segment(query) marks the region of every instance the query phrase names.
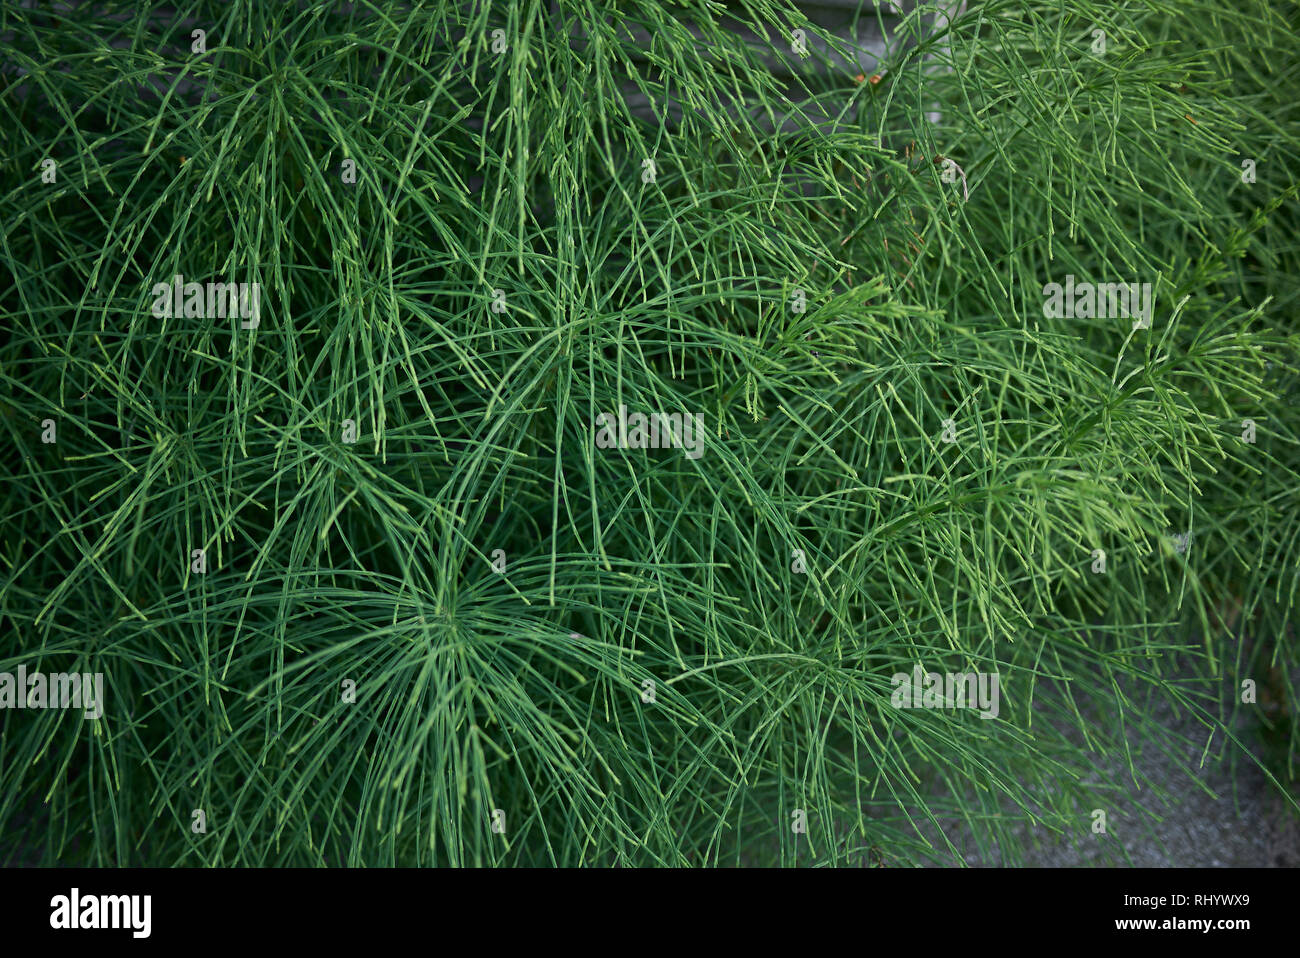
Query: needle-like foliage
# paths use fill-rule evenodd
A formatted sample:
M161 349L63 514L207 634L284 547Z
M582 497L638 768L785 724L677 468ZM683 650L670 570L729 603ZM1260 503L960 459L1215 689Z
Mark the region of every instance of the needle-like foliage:
M0 711L0 862L181 865L960 863L957 834L1016 861L1011 826L1028 822L1062 843L1125 840L1145 824L1116 810L1116 793L1142 780L1142 753L1178 744L1156 719L1161 703L1197 720L1206 759L1257 762L1284 793L1297 776L1295 599L1300 568L1300 214L1300 54L1293 3L995 0L949 11L864 5L857 24L889 38L877 74L854 76L851 46L778 0L723 4L208 0L38 5L0 1L0 226L4 462L0 480L0 671L104 673L104 715L57 709ZM895 708L893 675L925 671L997 673L1001 711ZM597 444L597 417L621 410L701 415L697 450ZM1151 283L1152 319L1047 315L1045 285ZM183 281L259 284L258 315L155 315L153 286Z

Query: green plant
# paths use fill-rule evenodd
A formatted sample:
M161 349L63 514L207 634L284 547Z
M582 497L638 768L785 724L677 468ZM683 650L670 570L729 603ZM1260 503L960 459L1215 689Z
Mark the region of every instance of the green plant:
M934 26L906 17L879 78L869 83L791 51L790 31L821 32L789 4L754 0L727 11L768 38L797 78L789 88L714 6L646 3L443 4L195 2L176 8L104 1L83 18L1 3L3 180L3 426L18 452L4 461L0 547L0 670L103 671L108 690L101 720L53 709L0 716L0 862L191 865L910 863L957 858L938 826L952 818L1009 853L1007 823L1026 819L1081 841L1116 784L1086 777L1096 758L1161 746L1151 701L1171 701L1204 720L1208 749L1250 752L1219 692L1269 668L1293 698L1300 449L1295 408L1299 136L1294 10L1281 3L990 2ZM924 668L1000 674L1001 715L891 707L892 674ZM1043 285L1070 276L1154 285L1153 323L1043 315ZM703 413L704 450L597 448L592 422L617 409ZM151 288L174 277L261 284L257 320L153 315ZM1270 774L1295 779L1296 710L1269 714L1286 743Z

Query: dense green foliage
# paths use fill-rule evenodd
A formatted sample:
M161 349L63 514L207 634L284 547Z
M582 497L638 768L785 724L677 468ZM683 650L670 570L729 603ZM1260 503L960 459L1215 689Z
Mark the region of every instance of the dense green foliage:
M949 24L890 20L891 51L877 80L793 51L791 30L824 35L790 4L754 0L729 11L771 41L766 55L727 23L721 5L640 3L314 3L196 0L176 9L114 0L65 18L0 2L0 133L3 137L0 423L12 447L0 474L0 670L104 672L103 718L57 709L0 712L0 862L185 865L908 863L957 860L942 832L960 828L1014 861L1009 825L1034 820L1063 842L1095 841L1090 814L1115 792L1101 756L1129 758L1164 741L1155 706L1165 700L1203 720L1207 760L1259 758L1283 792L1296 777L1295 600L1300 564L1300 418L1296 417L1300 281L1300 52L1293 4L1072 0L973 3ZM892 674L925 669L998 673L1001 713L891 707ZM593 420L618 408L703 414L704 451L597 447ZM1153 321L1044 316L1044 284L1153 283ZM153 286L185 280L260 283L260 320L153 315ZM1240 703L1243 679L1260 684L1260 703Z

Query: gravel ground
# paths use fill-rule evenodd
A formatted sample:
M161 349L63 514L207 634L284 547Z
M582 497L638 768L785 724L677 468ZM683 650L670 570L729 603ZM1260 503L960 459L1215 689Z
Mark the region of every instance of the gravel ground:
M1145 748L1133 761L1140 780L1146 778L1173 797L1163 801L1151 787L1138 788L1121 755L1099 763L1097 775L1128 786L1112 801L1107 835L1084 834L1081 839L1068 841L1046 829L1017 824L1009 829L1024 852L1023 865L1033 867L1131 866L1136 867L1300 867L1300 817L1258 765L1238 753L1235 770L1229 758L1217 758L1218 744L1200 768L1206 734L1204 728L1188 715L1177 716L1167 707L1156 713L1161 724L1189 741L1185 746L1171 748L1172 755L1157 748ZM955 822L947 835L963 851L966 863L974 868L1001 865L1001 854L983 855ZM1244 725L1235 732L1254 748L1255 731ZM1189 776L1206 785L1212 794L1196 786Z

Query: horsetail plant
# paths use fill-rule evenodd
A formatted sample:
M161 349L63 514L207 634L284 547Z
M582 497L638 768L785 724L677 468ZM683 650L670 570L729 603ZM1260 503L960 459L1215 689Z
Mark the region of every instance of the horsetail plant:
M1295 600L1300 561L1298 378L1300 47L1288 4L1072 0L862 6L846 35L777 0L721 4L212 0L39 4L0 0L0 238L4 457L0 559L0 862L227 866L886 864L962 863L962 840L1018 861L1017 823L1065 844L1103 841L1116 861L1147 822L1117 809L1116 793L1141 779L1141 753L1175 745L1157 705L1195 716L1206 760L1256 763L1296 807ZM104 677L96 716L34 700L34 674ZM851 37L883 37L877 56Z

